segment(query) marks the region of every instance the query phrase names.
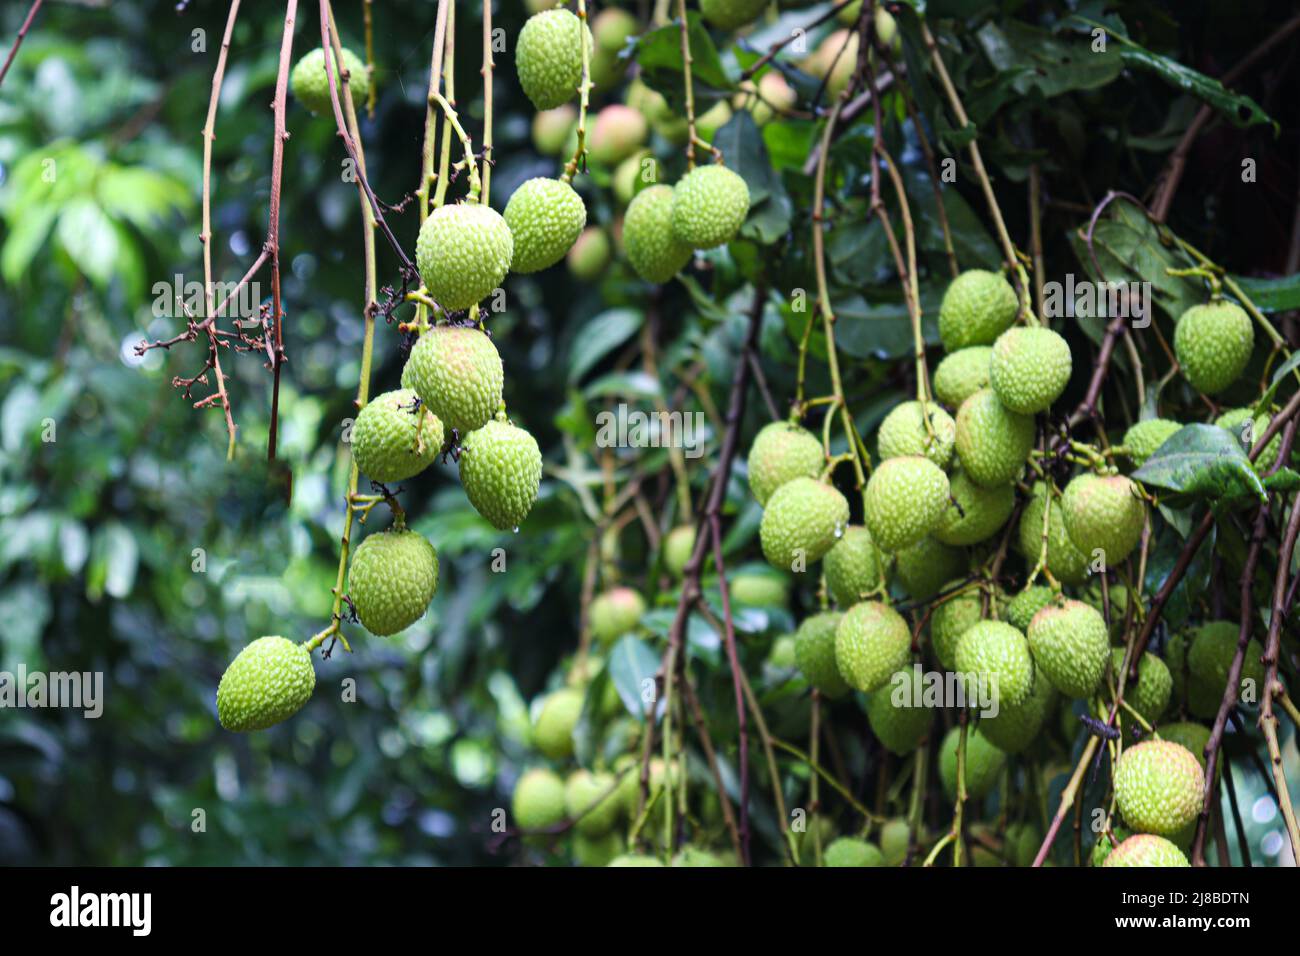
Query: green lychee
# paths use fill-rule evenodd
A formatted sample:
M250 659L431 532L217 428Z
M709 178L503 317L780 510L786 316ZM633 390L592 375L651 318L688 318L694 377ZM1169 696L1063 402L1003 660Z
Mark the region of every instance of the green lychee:
M504 369L497 349L487 334L477 328L436 324L422 334L411 351L403 377L446 428L456 429L461 439L491 421L501 405L504 379Z
M1211 736L1211 729L1203 724L1188 721L1160 725L1158 732L1162 739L1183 746L1196 758L1204 773L1207 763L1204 752ZM1223 762L1221 758L1216 763L1216 777L1221 774Z
M714 26L728 30L737 28L753 21L761 15L768 5L769 0L700 0L700 11L705 20Z
M577 867L605 867L621 855L626 848L626 842L622 833L612 830L595 836L589 836L579 831L574 834L572 842L573 861Z
M1089 569L1088 559L1074 544L1066 531L1060 502L1054 497L1048 498L1047 485L1036 483L1022 513L1018 530L1018 546L1031 567L1037 563L1044 538L1044 524L1045 510L1047 519L1046 540L1046 566L1055 578L1067 584L1078 584L1086 578Z
M1254 333L1251 319L1241 307L1231 302L1222 301L1190 307L1177 321L1174 337L1175 353L1182 371L1190 384L1199 391L1211 395L1225 390L1240 377L1249 361L1254 346Z
M972 587L959 592L935 605L931 613L930 624L931 645L938 661L945 669L952 670L956 669L956 647L961 636L985 616L983 595L979 587ZM960 585L960 581L950 581L942 590L948 591Z
M1150 834L1136 834L1129 837L1103 857L1102 867L1189 867L1190 865L1184 853L1173 843L1162 837Z
M835 601L842 609L846 609L871 594L879 591L883 586L882 558L866 528L858 525L846 528L842 537L826 555L823 561L823 568L828 588Z
M835 660L840 673L847 684L857 690L870 692L886 686L892 675L909 664L911 656L911 631L905 619L894 609L878 601L862 601L846 611L837 628L835 639Z
M558 156L562 154L576 126L577 112L573 105L565 104L550 110L538 111L534 116L531 127L531 132L534 148L544 156Z
M391 530L369 534L352 555L348 579L348 592L362 625L377 636L390 636L407 628L423 616L437 589L439 566L435 549L423 535L394 526Z
M290 85L293 95L302 105L316 115L333 116L333 107L324 52L321 47L316 47L300 58L292 70L290 77ZM348 84L354 104L360 104L368 97L370 88L370 76L364 61L347 48L342 48L342 67L348 74ZM331 59L336 81L341 82L338 63L334 61L332 48ZM340 106L345 105L341 85L339 91Z
M836 662L836 632L843 615L837 612L825 612L807 617L800 625L795 634L795 662L809 684L831 698L842 697L849 689L838 669Z
M521 775L516 784L512 798L512 814L516 826L527 831L541 830L557 825L565 819L566 810L564 782L553 772L544 768L533 768Z
M512 195L505 208L504 219L512 235L513 251L510 267L515 273L530 273L542 270L560 261L571 248L586 225L586 208L580 196L568 183L550 178L536 177L523 182Z
M1195 629L1187 653L1187 668L1192 679L1214 690L1216 697L1221 698L1235 656L1240 634L1239 624L1232 622L1211 622ZM1245 650L1240 675L1240 681L1253 687L1255 701L1262 696L1266 674L1262 661L1263 649L1257 640L1250 639ZM1238 689L1238 700L1242 696Z
M577 832L588 837L596 837L606 833L616 824L623 809L617 798L614 775L607 773L593 773L585 769L579 769L570 774L565 784L566 817L574 821Z
M905 755L914 752L928 732L933 720L933 710L923 705L922 691L914 669L905 669L892 675L886 684L870 695L867 707L868 721L873 733L885 748L896 755ZM905 681L913 684L909 697L895 697L895 689L903 686Z
M553 9L537 13L528 19L518 35L515 50L516 67L522 89L538 110L551 109L569 101L577 94L582 75L582 42L587 44L589 57L593 41L589 28L567 9Z
M638 151L620 163L615 170L612 177L612 185L615 196L621 206L627 206L641 191L659 183L661 174L658 162L652 152L643 149ZM664 217L671 235L671 208L670 205ZM683 244L679 244L684 249L688 249Z
M1001 274L982 270L969 270L962 273L950 283L942 299L938 323L940 336L945 350L951 353L970 346L990 345L1012 325L1020 308L1015 290Z
M487 206L462 202L442 206L432 212L421 227L416 243L417 267L429 295L443 308L449 311L464 310L484 299L500 285L511 266L514 253L512 231L502 216Z
M591 128L588 145L590 158L599 165L609 168L614 167L633 155L645 143L648 133L648 123L640 111L622 104L610 104L598 112Z
M999 707L1020 705L1028 699L1034 686L1035 668L1027 640L1021 632L1005 622L983 619L969 628L958 639L954 653L955 669L963 678L968 700L978 700L981 685L996 698Z
M738 572L729 580L730 600L735 604L759 607L776 607L785 605L789 597L789 581L783 576L764 570Z
M542 457L536 440L525 430L506 421L503 414L465 436L462 441L459 468L462 484L470 501L478 512L499 530L516 529L527 516L537 496L542 468Z
M948 504L950 488L947 475L929 459L917 456L886 459L879 463L869 479L864 497L864 519L873 539L883 551L891 553L915 544L936 528Z
M935 396L942 402L952 408L959 408L964 401L976 392L990 386L992 346L983 345L963 348L949 354L941 361L935 370L932 383Z
M918 401L908 401L898 405L887 415L881 424L878 435L879 454L881 459L909 456L924 456L942 469L946 469L951 461L954 448L956 426L950 415L935 403L926 403L924 414L922 403ZM927 414L929 419L928 430L925 419Z
M414 389L399 389L376 396L358 414L351 433L353 456L360 471L375 481L385 483L401 481L420 473L438 457L444 439L442 422L420 402Z
M1165 662L1150 652L1145 652L1139 662L1137 681L1127 680L1123 698L1148 724L1152 724L1166 711L1172 692L1172 677ZM1111 663L1117 682L1124 662L1125 649L1120 647L1112 650ZM1121 723L1124 715L1121 710L1119 716ZM1164 728L1161 732L1164 737Z
M989 742L1006 754L1018 754L1026 750L1039 738L1041 729L1050 715L1056 700L1056 692L1048 680L1036 676L1029 696L1017 706L999 702L997 715L980 717L979 728Z
M996 534L1006 523L1015 508L1015 487L1007 483L986 488L971 481L964 472L959 472L950 479L950 498L932 535L940 541L951 546L968 546L984 541Z
M1145 505L1136 484L1129 478L1121 475L1103 476L1084 474L1073 478L1063 492L1061 504L1065 528L1076 548L1089 559L1100 550L1108 567L1116 566L1127 558L1140 540L1146 516Z
M1128 451L1128 456L1136 466L1140 466L1149 458L1174 434L1182 428L1179 422L1158 418L1137 422L1127 430L1123 438L1122 445Z
M990 377L993 390L1007 409L1022 414L1031 414L1048 410L1064 390L1069 381L1072 368L1071 352L1068 343L1060 334L1044 327L1014 327L1003 333L994 343L990 366Z
M1154 740L1137 744L1124 750L1115 768L1114 781L1116 802L1125 822L1136 831L1166 836L1176 833L1195 820L1201 809L1204 779L1202 770L1194 755L1183 746L1168 741Z
M665 566L673 577L680 579L695 547L696 535L696 528L692 525L684 525L672 529L665 538L663 544L663 556Z
M877 846L859 838L849 837L840 837L831 842L823 852L823 865L827 867L884 867L884 857Z
M895 578L908 595L916 600L925 600L937 593L944 584L961 574L967 569L969 562L964 552L940 542L932 536L926 536L914 545L898 551L895 557Z
M1017 594L1007 605L1006 620L1023 633L1027 633L1030 623L1039 610L1048 605L1053 599L1054 593L1050 587L1039 585L1034 585Z
M217 712L222 727L231 732L245 732L265 729L296 714L310 698L315 684L315 675L310 653L302 646L279 636L263 636L242 649L223 674L217 692Z
M532 730L532 741L539 751L551 759L562 760L572 755L574 750L573 731L576 726L582 710L585 697L583 690L572 687L564 687L550 693L543 701Z
M735 172L720 165L699 166L683 176L676 186L672 214L673 232L678 240L695 249L707 249L726 244L736 235L749 210L750 196L745 180Z
M762 427L755 439L748 454L747 465L750 488L760 505L766 505L773 492L786 483L798 477L817 478L826 462L821 441L810 432L797 425L786 422L774 422Z
M672 228L675 195L673 187L665 185L653 185L636 194L627 208L623 225L622 242L629 261L637 273L647 281L659 284L666 282L679 272L690 260L693 254L692 248L677 238Z
M579 236L566 255L566 264L573 277L583 283L594 282L603 274L611 259L611 248L608 236L604 229L596 226L589 226Z
M964 780L967 797L978 800L986 795L995 785L1005 763L1006 755L987 740L983 734L978 729L967 732ZM958 755L961 727L953 727L943 739L939 752L939 773L943 788L950 800L956 797L958 769Z
M801 477L783 484L769 498L760 525L760 540L765 557L773 566L783 570L806 570L809 565L818 561L834 546L849 520L849 503L837 489L816 479Z
M594 597L589 610L589 622L593 636L603 645L609 645L637 626L646 610L646 602L639 592L629 587L619 586L606 591Z
M1085 698L1092 694L1101 682L1110 654L1109 636L1104 619L1095 608L1077 600L1065 600L1060 603L1049 603L1033 617L1027 632L1029 647L1039 671L1061 693L1070 698Z
M1034 418L1008 410L991 389L982 389L969 397L959 408L956 419L956 450L965 473L976 484L987 486L1011 483L1019 476L1032 449L1035 435Z
M611 867L664 867L663 863L656 858L642 854L624 854L613 859L606 866Z
M1251 408L1235 408L1226 411L1215 420L1215 424L1233 434L1248 456L1256 441L1263 436L1271 420L1271 416L1264 414L1253 416ZM1282 435L1280 431L1269 442L1254 460L1255 469L1261 473L1267 472L1277 460L1281 450Z

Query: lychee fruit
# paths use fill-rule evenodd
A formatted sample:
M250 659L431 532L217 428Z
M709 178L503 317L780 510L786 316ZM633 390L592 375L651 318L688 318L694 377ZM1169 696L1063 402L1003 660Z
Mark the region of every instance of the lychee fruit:
M377 636L390 636L404 630L423 616L437 589L439 566L435 548L421 534L397 526L389 530L368 535L352 555L348 577L348 591L362 625Z
M1034 418L1008 410L991 389L982 389L969 397L959 408L956 419L956 450L965 473L975 483L986 486L1011 483L1019 476L1033 446L1035 431Z
M938 324L940 336L945 350L951 353L970 346L992 345L1013 323L1019 310L1019 302L1014 288L1001 274L982 270L969 270L962 273L949 284L941 302Z
M486 425L500 408L504 378L503 366L495 345L483 331L472 327L437 325L424 332L411 351L403 377L424 403L442 422L445 427L455 429L462 439L469 433Z
M983 620L971 626L958 639L954 654L955 671L963 677L968 700L979 700L979 681L989 693L996 696L999 706L1018 706L1029 697L1034 685L1035 675L1034 662L1025 636L1015 628L1003 621Z
M315 675L310 653L302 646L279 636L266 636L257 639L242 649L223 674L217 692L217 712L222 727L231 732L246 732L265 729L296 714L310 698L315 684Z
M825 612L807 617L799 626L794 637L794 649L795 661L800 671L811 685L830 698L838 698L847 693L848 687L838 669L836 662L836 630L843 616L840 612Z
M383 483L402 481L419 473L435 460L442 447L444 438L442 421L420 402L414 389L400 389L375 396L358 414L351 433L352 452L359 470L373 480Z
M675 196L673 186L655 185L644 189L631 200L624 218L622 242L629 261L637 273L647 281L660 284L666 282L679 272L691 259L694 251L688 244L678 239L672 227Z
M1076 548L1088 558L1098 551L1103 554L1107 566L1116 566L1128 557L1140 540L1147 510L1137 486L1130 478L1121 475L1105 476L1082 474L1071 480L1063 492L1061 504L1065 528Z
M699 166L686 174L676 185L672 214L673 233L679 241L695 249L708 249L728 243L736 235L749 210L750 196L745 180L735 172L720 165Z
M956 409L975 392L990 386L992 347L987 345L964 347L949 354L941 360L933 375L932 385L936 398L951 408Z
M795 424L786 422L773 422L761 428L750 449L747 460L747 466L750 488L760 505L765 505L772 494L782 485L798 477L817 478L826 462L821 441L810 432Z
M324 51L321 47L316 47L301 57L291 71L290 84L293 95L302 105L316 115L334 115ZM363 60L347 48L342 48L342 67L348 74L348 85L355 105L362 102L369 96L370 84L369 72ZM338 62L334 58L331 49L331 64L336 81L340 82L339 91L340 107L344 103Z
M1190 307L1177 321L1174 336L1175 353L1182 371L1190 384L1199 391L1211 395L1224 391L1240 377L1249 361L1254 345L1254 333L1251 319L1241 307L1231 302L1221 301Z
M882 558L866 528L861 526L848 526L841 538L823 558L823 568L828 588L837 605L845 610L870 594L880 591L883 586Z
M580 688L564 687L550 693L543 702L532 731L532 741L539 751L551 759L561 760L573 755L574 744L572 735L581 713L584 701L584 693Z
M835 660L841 675L849 686L862 691L871 692L886 685L894 673L903 668L910 662L912 638L910 629L905 619L894 609L878 601L863 601L855 605L845 613L836 630L835 643Z
M954 448L956 426L950 415L935 403L926 403L924 412L920 401L909 401L897 405L882 421L878 434L878 446L881 459L918 455L928 458L941 469L946 469L951 461ZM929 429L924 421L927 414L929 419Z
M626 586L618 586L605 591L594 598L589 609L589 622L593 636L603 645L609 645L637 626L646 610L646 602L639 592Z
M993 390L1006 408L1019 414L1031 414L1048 410L1064 390L1069 381L1072 366L1070 346L1060 334L1044 327L1014 327L1003 333L994 343L990 366L990 377Z
M1124 749L1115 768L1114 783L1116 801L1125 823L1137 831L1166 836L1175 834L1194 821L1201 810L1204 775L1194 755L1181 745L1163 740L1151 740Z
M786 483L777 489L768 500L760 525L760 537L763 553L771 565L783 570L806 570L809 565L821 559L835 544L849 520L849 504L840 492L830 485L812 478L800 477Z
M484 299L500 285L511 266L514 250L512 233L504 218L489 207L473 203L463 202L441 206L432 212L421 227L417 238L416 255L420 276L430 296L444 309L451 311L464 310Z
M526 831L542 830L560 824L566 817L565 785L559 776L546 768L533 768L521 775L516 784L512 797L512 815L517 826Z
M940 541L951 546L968 546L984 541L996 534L1006 523L1015 508L1015 491L1013 485L1007 484L985 487L978 485L969 479L963 471L959 471L950 479L950 500L932 534Z
M950 488L947 475L929 459L918 456L885 459L879 463L869 479L864 497L864 511L865 523L875 541L883 551L891 553L917 543L937 526L948 504Z
M536 440L525 430L507 421L503 414L470 433L462 439L459 467L462 484L470 501L478 512L499 530L517 529L527 516L537 496L542 468L542 457Z
M1109 634L1104 620L1099 612L1088 604L1074 600L1066 600L1059 604L1050 603L1035 614L1028 628L1029 647L1039 671L1059 691L1069 698L1086 698L1096 690L1102 679L1110 653Z
M583 43L587 44L589 57L593 42L590 29L567 9L551 9L536 14L528 19L518 35L515 50L516 67L522 89L538 110L551 109L569 101L577 94L582 75Z

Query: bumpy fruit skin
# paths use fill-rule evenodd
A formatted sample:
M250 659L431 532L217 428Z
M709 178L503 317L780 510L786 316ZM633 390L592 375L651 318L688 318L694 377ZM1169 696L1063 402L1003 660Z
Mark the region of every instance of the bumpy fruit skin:
M1211 622L1196 629L1187 651L1187 667L1193 682L1212 689L1217 704L1223 693L1239 639L1239 625L1231 622ZM1261 660L1263 649L1257 640L1249 639L1243 659L1240 680L1253 682L1257 700L1261 696L1266 674Z
M1023 703L1014 706L1000 703L998 712L994 717L980 717L979 729L994 746L1008 754L1017 754L1026 750L1038 739L1040 731L1051 712L1057 698L1056 693L1049 681L1036 676L1030 695Z
M1054 596L1050 586L1034 585L1021 592L1011 599L1006 609L1006 620L1023 633L1027 633L1030 624L1034 616L1051 602Z
M358 414L352 432L352 453L361 472L376 481L383 483L400 481L418 474L436 459L444 441L443 425L436 415L423 407L414 389L399 389L376 396Z
M883 854L875 845L859 838L847 837L839 837L828 845L823 852L823 864L827 867L879 867L884 866Z
M933 387L935 395L941 402L954 409L959 408L964 401L976 392L990 386L992 348L986 345L963 348L949 354L938 365L933 376Z
M798 477L817 478L825 462L821 441L810 432L792 423L774 422L767 425L758 433L748 454L747 464L750 488L760 505L765 505L773 493L784 484Z
M734 29L753 21L762 13L768 4L768 0L700 0L700 9L703 16L709 23L722 29Z
M609 645L636 627L646 609L646 603L641 594L632 588L620 586L603 592L593 600L589 612L589 621L593 636L602 644Z
M1190 863L1180 849L1170 841L1159 836L1148 834L1137 834L1129 837L1107 854L1099 866L1106 867L1189 867Z
M608 863L606 867L664 867L663 863L657 858L641 854L625 854L616 857Z
M953 500L947 504L933 533L938 540L951 546L968 546L988 539L1004 526L1015 508L1015 495L1014 486L1007 484L988 487L977 485L961 471L950 479L950 493Z
M828 587L834 600L842 609L846 609L882 587L883 580L881 556L866 527L851 526L846 528L842 537L826 555L823 562L823 569Z
M437 589L439 566L435 548L421 535L410 530L394 529L368 535L352 556L348 580L348 591L363 627L378 636L389 636L404 630L423 616Z
M1140 659L1136 683L1130 679L1126 683L1124 699L1147 723L1152 724L1163 714L1169 703L1172 692L1172 677L1165 662L1147 651ZM1123 667L1125 648L1119 647L1112 650L1111 665L1117 680ZM1167 736L1162 726L1161 735Z
M918 542L936 528L948 503L950 487L947 475L929 459L918 456L885 459L878 465L868 482L864 498L864 519L873 539L883 551L893 553Z
M673 858L671 866L676 867L694 868L705 867L723 867L727 865L719 856L706 850L688 845L680 850Z
M980 588L969 588L934 606L930 621L931 646L939 663L948 670L956 670L956 649L958 641L965 632L983 618L983 598ZM961 582L954 579L942 588L946 592L959 586Z
M564 783L556 774L546 768L535 768L525 772L516 783L512 798L512 814L518 827L525 830L538 830L553 826L564 820L566 812Z
M567 143L576 126L577 112L571 105L567 104L554 109L537 112L534 116L531 127L532 140L535 149L544 156L559 156L565 149Z
M1207 394L1215 394L1226 389L1240 377L1249 361L1254 346L1254 332L1250 317L1237 305L1226 301L1194 306L1185 311L1176 324L1174 339L1175 353L1184 375L1194 388Z
M1248 456L1252 450L1254 442L1263 436L1271 420L1270 415L1260 415L1252 418L1252 410L1248 408L1234 408L1226 411L1215 420L1215 424L1233 434ZM1261 473L1268 471L1276 461L1281 449L1282 436L1279 431L1270 441L1254 460L1254 467ZM1250 421L1250 426L1246 426L1246 421Z
M921 401L907 401L895 407L882 422L878 434L879 455L881 459L909 456L924 456L941 469L946 469L951 461L954 449L956 425L950 415L935 403L926 403L931 428L927 431Z
M633 198L626 211L623 228L623 245L629 261L637 273L647 281L659 284L666 282L679 272L690 260L693 254L692 248L677 238L672 226L676 194L672 186L654 185L644 189Z
M674 528L665 538L663 546L663 556L665 566L674 577L680 579L694 548L696 537L696 528L690 524Z
M1158 450L1161 445L1181 429L1182 425L1174 421L1157 418L1144 420L1136 423L1128 429L1123 438L1122 445L1128 449L1128 457L1139 467Z
M575 833L572 842L572 850L574 865L581 867L606 867L626 849L626 841L621 833L612 831L595 836L588 836L580 831Z
M504 218L512 236L513 252L510 267L515 273L530 273L542 270L558 262L571 248L586 225L586 208L580 196L569 184L555 179L536 177L524 182L512 195L505 208Z
M620 104L612 104L600 110L591 129L589 143L589 154L592 160L604 167L614 167L634 154L645 141L648 134L648 124L641 112L631 107Z
M265 729L296 714L310 698L315 684L315 675L310 654L304 647L279 636L264 636L250 643L239 653L223 674L218 688L216 701L219 720L224 729L234 732L246 732Z
M404 385L414 389L422 401L442 422L446 428L456 429L462 439L491 420L501 405L504 376L503 364L492 340L480 329L437 324L421 335L411 352L403 375Z
M937 593L944 584L967 570L969 562L964 552L940 542L932 536L927 536L914 545L899 551L895 556L894 576L910 597L916 600L925 600Z
M477 204L457 203L443 206L432 212L420 229L416 248L419 273L430 295L445 309L455 311L466 309L488 296L502 282L512 263L514 246L511 230L502 216L489 207Z
M745 180L732 170L716 165L698 167L684 175L676 186L672 215L673 231L678 240L696 249L707 249L726 244L736 235L749 210L750 198Z
M608 236L602 228L593 226L584 230L566 255L566 264L571 274L582 283L593 282L601 276L609 264L611 256L611 248Z
M1158 731L1162 739L1182 746L1192 753L1204 772L1206 765L1204 750L1209 741L1211 734L1210 728L1198 723L1188 721L1161 725ZM1218 761L1216 769L1216 777L1220 775L1222 770L1222 761Z
M611 830L617 822L622 809L614 791L615 777L608 773L593 773L584 769L580 769L571 773L565 784L566 812L567 818L574 820L577 832L588 837L600 836Z
M772 607L783 606L787 603L789 595L789 585L787 579L764 571L737 573L729 582L731 601L735 604L758 607Z
M1101 476L1086 474L1071 479L1062 496L1062 510L1066 530L1075 546L1083 555L1091 557L1097 550L1101 551L1108 566L1115 566L1127 558L1139 541L1145 519L1145 505L1134 482L1126 476Z
M536 441L527 431L499 418L463 437L459 466L462 484L470 501L478 512L500 531L517 528L527 516L537 496L542 468L542 457Z
M582 73L582 42L586 43L590 52L592 44L591 32L573 13L565 9L552 9L536 14L528 19L518 36L515 49L516 67L522 89L538 110L551 109L569 101L577 93Z
M1035 681L1035 666L1025 635L1003 621L983 620L967 629L957 641L955 652L955 671L966 677L967 698L978 700L979 687L969 677L973 676L982 681L988 693L995 695L999 707L1021 705L1030 697Z
M964 781L968 798L980 799L994 787L1007 756L987 740L983 734L977 729L967 733ZM939 755L939 772L944 791L951 800L956 795L958 752L961 728L953 727L941 743Z
M763 552L770 564L783 570L793 570L798 563L805 571L808 566L824 557L837 541L849 519L849 503L837 489L816 479L800 477L782 485L768 500L760 526L760 536Z
M965 473L977 484L989 486L1012 483L1022 470L1032 448L1035 434L1033 417L1013 412L1006 408L991 389L982 389L965 400L957 412L956 450Z
M1193 716L1209 719L1216 715L1221 702L1224 688L1222 681L1218 686L1191 673L1187 660L1188 650L1201 630L1222 631L1224 643L1230 640L1235 643L1238 625L1230 622L1219 621L1204 624L1189 634L1176 634L1170 637L1164 652L1164 658L1170 670L1173 686L1173 697L1170 710L1176 710L1184 701Z
M1201 806L1204 776L1195 756L1182 745L1160 740L1151 740L1124 749L1115 770L1115 798L1124 820L1133 830L1165 836L1173 835L1196 819Z
M888 605L873 600L855 604L839 622L835 637L835 661L841 675L849 686L861 691L872 692L887 685L892 675L909 664L911 653L911 632L906 620Z
M1093 693L1101 682L1110 653L1109 634L1103 618L1096 609L1080 601L1066 600L1060 604L1050 603L1033 616L1027 635L1030 649L1039 671L1059 691L1069 698L1084 698Z
M1066 531L1060 502L1051 497L1048 518L1046 564L1052 574L1066 584L1079 584L1086 578L1089 569L1088 559L1074 544ZM1048 506L1048 494L1046 486L1040 483L1034 485L1029 499L1022 513L1018 530L1018 546L1031 567L1037 562L1042 543L1044 511Z
M837 698L848 692L849 688L838 670L835 650L837 628L844 615L837 612L825 612L807 617L796 630L794 650L796 665L809 683L828 697Z
M873 733L885 748L896 755L902 756L915 751L928 732L933 718L933 711L922 705L921 690L912 670L904 670L893 675L887 683L871 695L867 705L868 721ZM894 699L894 690L904 681L913 682L909 699L901 699L908 706L896 705Z
M533 727L532 740L539 751L551 759L561 760L573 755L574 745L572 734L581 713L585 694L580 688L566 687L552 692L545 699Z
M1006 330L994 343L990 366L990 377L993 390L1006 408L1021 414L1031 414L1047 410L1060 395L1068 383L1072 368L1072 360L1069 345L1063 337L1052 330L1040 327L1017 327Z
M290 76L290 84L294 97L311 112L320 115L332 115L333 108L324 53L320 47L316 47L303 56L295 65ZM369 96L370 78L364 61L346 48L342 49L342 66L349 73L348 83L354 103L359 104ZM339 65L335 61L332 65L337 80L341 80L338 74ZM340 105L345 104L340 85Z
M941 302L939 320L939 332L945 350L951 352L971 346L990 345L1014 323L1019 306L1015 290L1001 274L980 270L969 270L962 273L950 283Z

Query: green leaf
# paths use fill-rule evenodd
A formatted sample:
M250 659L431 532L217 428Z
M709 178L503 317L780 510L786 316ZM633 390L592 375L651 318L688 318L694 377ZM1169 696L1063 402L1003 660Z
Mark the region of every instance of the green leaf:
M105 288L113 276L119 252L119 234L113 223L93 200L83 198L69 202L59 217L56 235L65 252L77 268L98 287Z
M1270 492L1290 493L1300 488L1300 473L1288 467L1282 467L1263 480L1264 487Z
M1266 313L1281 312L1300 309L1300 272L1289 276L1269 279L1243 276L1235 276L1231 277L1259 310Z
M642 79L653 88L665 94L683 89L681 79L683 68L680 21L674 20L668 24L644 35L637 41L635 59L642 69ZM719 90L730 90L734 85L726 73L717 50L698 13L692 11L687 14L689 47L692 59L692 80Z
M643 718L649 705L656 702L654 698L654 678L660 663L659 656L641 639L633 635L626 635L616 643L609 653L607 664L607 670L625 707L634 716ZM661 708L656 705L656 718Z
M137 543L131 531L119 522L114 521L104 525L96 532L91 550L91 558L87 573L87 595L93 601L98 601L104 594L117 599L124 599L129 595L134 585L138 566L139 554Z
M1213 499L1229 499L1252 495L1262 500L1266 500L1266 493L1257 473L1231 433L1217 426L1197 423L1185 426L1172 436L1131 477L1144 484L1198 497Z
M53 206L37 206L15 219L0 256L0 269L7 283L14 285L21 279L46 241L58 209Z
M579 332L570 355L569 382L574 385L589 371L610 353L624 343L641 328L644 321L644 313L628 308L619 308L602 312L590 320Z
M1257 409L1267 409L1272 403L1273 399L1284 380L1300 367L1300 353L1295 353L1276 369L1268 387L1263 396L1253 405Z
M659 382L652 376L645 372L638 371L623 373L612 373L598 378L584 388L583 394L587 399L610 396L620 396L626 398L653 398L662 396L662 389Z
M1048 31L1014 20L999 23L988 21L976 32L976 37L987 58L999 72L1012 73L1011 87L1022 96L1035 90L1049 98L1071 91L1096 89L1114 81L1122 72L1123 62L1118 50L1096 51L1088 40L1054 36Z

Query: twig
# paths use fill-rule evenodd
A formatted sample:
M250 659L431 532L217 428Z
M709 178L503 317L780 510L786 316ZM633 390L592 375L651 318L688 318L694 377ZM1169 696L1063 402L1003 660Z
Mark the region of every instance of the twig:
M5 78L29 29L42 5L43 0L34 0L19 30L2 67L0 67L0 85L2 85Z

